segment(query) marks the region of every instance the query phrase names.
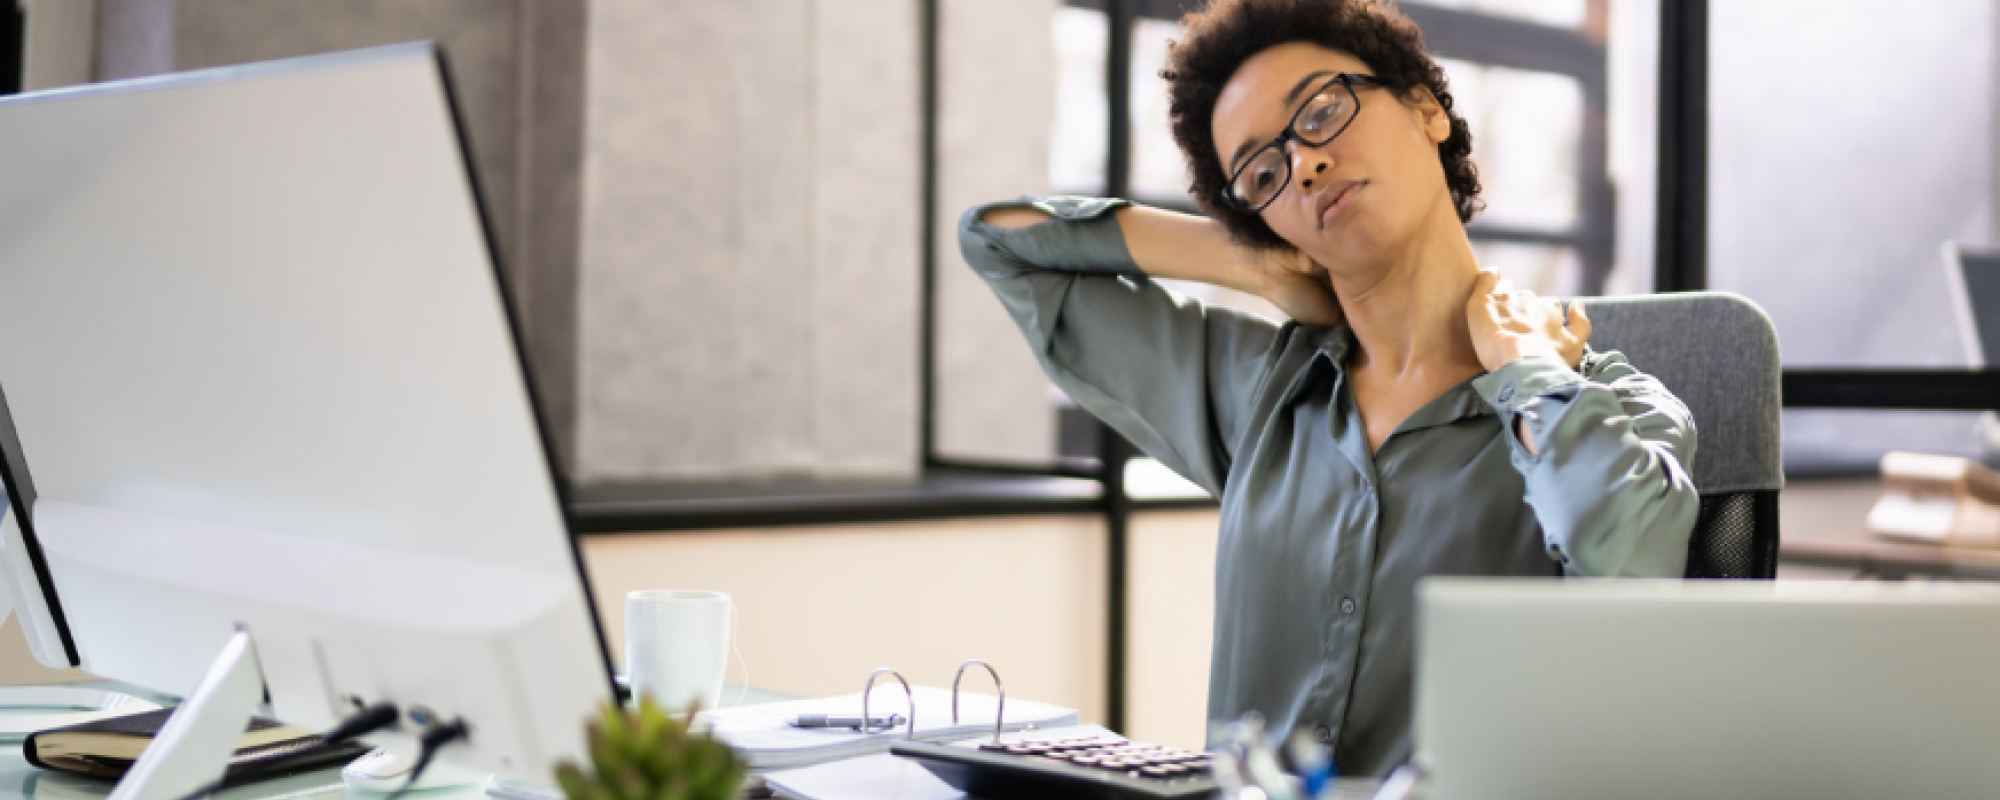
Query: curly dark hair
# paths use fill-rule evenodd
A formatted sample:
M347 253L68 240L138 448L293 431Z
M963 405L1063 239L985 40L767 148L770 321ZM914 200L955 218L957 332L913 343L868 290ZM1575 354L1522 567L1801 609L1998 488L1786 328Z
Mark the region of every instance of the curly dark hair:
M1466 222L1484 205L1476 198L1481 190L1476 169L1470 157L1471 135L1467 122L1455 111L1443 69L1427 54L1419 29L1406 17L1382 0L1214 0L1205 8L1183 17L1184 34L1172 44L1162 76L1168 82L1171 131L1191 167L1192 191L1201 210L1222 222L1238 242L1255 247L1279 247L1287 244L1258 216L1221 200L1229 178L1217 156L1211 123L1218 95L1239 67L1254 55L1280 44L1307 42L1350 54L1365 63L1394 93L1407 99L1417 86L1427 88L1451 120L1450 136L1437 146L1440 159L1459 219Z

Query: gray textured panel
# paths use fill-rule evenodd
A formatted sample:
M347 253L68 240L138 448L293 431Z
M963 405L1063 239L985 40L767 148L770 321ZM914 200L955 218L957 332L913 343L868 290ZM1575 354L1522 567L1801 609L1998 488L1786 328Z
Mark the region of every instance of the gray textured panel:
M599 2L590 11L581 286L580 410L577 473L581 480L698 473L701 464L727 475L737 464L733 432L734 287L736 225L735 180L714 165L733 163L737 128L732 53L740 48L742 13L727 4Z
M175 0L97 0L97 46L94 55L94 80L105 81L161 74L173 71L174 24Z
M815 430L825 470L839 473L914 474L919 465L919 280L922 219L919 152L920 102L918 7L916 0L820 0L815 14L817 139L813 157L819 174L814 211L816 254L819 263L813 339L818 384L814 392Z
M812 0L742 0L728 4L739 27L727 74L706 76L731 86L731 103L721 108L677 108L678 113L731 112L738 126L732 149L699 160L706 179L727 184L733 202L735 255L727 303L712 306L728 316L703 320L717 330L730 331L730 414L720 420L735 436L733 457L744 466L775 471L811 471L816 465L811 408L815 374L812 341L813 298L819 288L812 223L817 172L812 153L820 133L813 117L814 95L823 88L813 76Z
M1777 490L1783 485L1779 382L1780 361L1776 331L1759 305L1738 295L1723 293L1673 294L1591 298L1584 302L1592 324L1591 346L1599 351L1620 350L1636 368L1659 379L1687 405L1695 421L1697 434L1696 457L1689 471L1703 495L1731 492Z
M913 474L917 468L916 306L918 190L915 0L752 0L736 4L605 2L592 5L585 159L578 477L587 480L816 474Z
M518 256L511 264L527 337L528 354L544 412L556 434L556 445L566 472L574 462L574 433L576 421L577 293L583 147L587 6L578 0L523 0L526 19L519 55L525 84L518 122L521 197L512 226L519 236Z
M1055 60L1052 29L1056 0L943 0L940 15L939 206L932 222L936 231L935 446L941 455L964 458L1046 460L1055 453L1055 415L1050 386L1023 343L1021 335L984 284L971 273L957 251L956 221L965 208L982 202L1048 191L1049 145L1055 102Z

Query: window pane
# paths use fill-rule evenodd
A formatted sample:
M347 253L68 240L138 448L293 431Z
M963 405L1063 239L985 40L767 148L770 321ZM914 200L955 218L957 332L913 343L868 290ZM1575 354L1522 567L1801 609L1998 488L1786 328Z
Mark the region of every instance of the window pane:
M1575 249L1570 247L1520 244L1488 241L1474 241L1474 250L1481 266L1497 270L1517 286L1550 296L1572 296L1579 293L1580 265Z
M1940 254L1944 241L1992 246L1995 5L1981 0L1938 0L1896 20L1896 36L1883 36L1879 5L1851 0L1769 0L1711 6L1709 270L1711 288L1742 292L1765 306L1781 333L1785 362L1794 365L1942 365L1967 363ZM1857 53L1890 69L1854 69Z
M1103 12L1071 7L1057 7L1052 18L1056 60L1056 104L1050 144L1050 184L1057 193L1102 194L1106 178L1108 107L1105 70L1108 27Z
M1517 18L1541 24L1564 27L1577 27L1585 21L1587 6L1586 0L1424 0L1422 4Z
M1573 77L1484 65L1453 59L1440 59L1447 73L1457 109L1472 128L1474 153L1487 208L1474 219L1484 223L1552 230L1568 229L1577 223L1581 142L1584 109L1581 83Z
M1765 307L1777 327L1787 366L1937 366L1966 364L1969 352L1940 252L1946 240L1989 250L1994 244L1995 4L1981 0L1938 0L1894 19L1894 35L1885 35L1879 4L1848 0L1764 0L1710 5L1708 271L1710 288L1744 293ZM1980 441L1963 415L1878 411L1828 412L1789 411L1786 416L1787 464L1793 468L1868 466L1887 448L1963 453Z
M1178 35L1179 23L1147 19L1137 21L1133 32L1131 77L1132 147L1131 193L1133 197L1174 206L1192 205L1186 190L1191 182L1184 159L1171 134L1169 123L1166 82L1158 75L1164 66L1170 40Z

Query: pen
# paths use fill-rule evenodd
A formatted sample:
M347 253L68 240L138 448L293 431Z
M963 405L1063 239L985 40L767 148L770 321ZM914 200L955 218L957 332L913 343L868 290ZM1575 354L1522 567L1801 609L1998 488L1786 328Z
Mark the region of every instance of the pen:
M851 716L835 716L823 714L809 714L796 716L788 723L793 727L805 729L834 728L844 727L859 730L861 726L861 718ZM871 717L869 728L891 727L902 724L906 719L900 715L891 715L887 717Z

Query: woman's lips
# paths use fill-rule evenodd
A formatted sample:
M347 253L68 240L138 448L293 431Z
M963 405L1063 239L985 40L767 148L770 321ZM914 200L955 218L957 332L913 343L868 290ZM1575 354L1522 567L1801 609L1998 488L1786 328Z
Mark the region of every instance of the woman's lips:
M1330 202L1320 211L1319 228L1324 229L1333 223L1352 202L1361 189L1367 185L1367 181L1351 181L1333 186L1328 190L1332 193Z

